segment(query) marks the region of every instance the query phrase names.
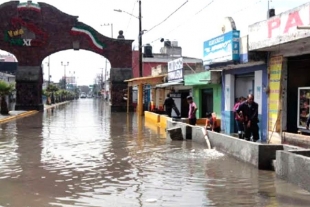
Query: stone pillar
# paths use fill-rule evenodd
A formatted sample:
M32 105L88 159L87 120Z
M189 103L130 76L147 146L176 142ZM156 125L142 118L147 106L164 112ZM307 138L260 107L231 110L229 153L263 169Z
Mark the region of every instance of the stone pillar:
M110 87L111 95L111 112L126 112L127 110L127 101L123 99L123 96L126 91L128 87L128 83L123 81L133 78L132 77L132 69L130 68L111 68L110 76L111 88ZM131 100L129 110L133 112L132 102Z
M42 111L44 110L44 106L42 103L42 82L43 84L42 70L41 66L19 66L16 73L16 101L15 110L35 110Z

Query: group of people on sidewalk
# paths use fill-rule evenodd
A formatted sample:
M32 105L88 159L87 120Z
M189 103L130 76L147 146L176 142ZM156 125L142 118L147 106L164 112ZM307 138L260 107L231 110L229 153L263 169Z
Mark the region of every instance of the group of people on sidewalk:
M240 97L234 106L234 110L233 108L236 123L238 132L238 138L243 139L250 141L251 139L255 142L259 140L259 129L258 125L259 121L258 116L258 104L254 100L254 94L249 94L246 98ZM205 129L209 131L221 132L221 128L214 112L210 113L210 112L206 114L206 120ZM191 96L187 96L187 101L189 105L189 110L188 117L190 125L196 125L197 120L196 116L196 112L198 109ZM171 118L172 109L176 108L173 98L168 94L166 99L164 103L164 106L166 110L166 114ZM309 122L310 124L310 119Z
M239 98L234 106L234 111L236 126L237 126L238 136L240 139L244 139L250 141L251 137L254 142L258 141L259 139L259 129L258 125L259 121L258 116L258 105L255 101L254 103L254 98L253 94L248 94L247 98L241 97Z

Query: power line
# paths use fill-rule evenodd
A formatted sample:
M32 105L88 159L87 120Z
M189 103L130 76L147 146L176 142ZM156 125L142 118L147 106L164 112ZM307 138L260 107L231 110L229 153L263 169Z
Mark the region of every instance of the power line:
M194 15L183 22L173 29L169 31L169 32L162 36L165 36L169 34L177 29L193 18L201 12L212 4L215 0L213 0L210 2L200 10L195 13ZM155 42L156 41L161 39L163 37L159 37L161 38L158 38L152 41L151 43Z
M205 9L212 4L215 0L213 0L210 2L204 7L200 10L193 15L196 16L197 15Z
M207 4L207 5L197 12L191 17L184 21L180 24L174 28L164 35L163 35L160 37L152 41L151 42L151 43L155 43L154 42L159 40L164 36L166 36L179 28L192 19L197 15L200 13L214 2L216 0L212 0L212 1ZM263 1L261 0L260 0L248 6L242 8L236 11L229 15L231 16L235 14L239 13L246 10L247 9Z
M129 21L127 25L127 27L125 33L126 34L128 30L129 26L130 25L133 14L137 1L135 0L134 3L132 11L130 17Z
M152 28L147 31L148 34L149 32L163 23L167 20L174 14L179 10L186 4L188 3L188 0L185 1L187 2L185 2L173 12L169 15L167 16L169 17L167 17L162 21L156 25L152 27Z
M246 10L247 9L261 2L263 0L258 0L260 1L257 1L254 3L248 6L242 8L234 12L229 16L231 16L235 14L239 13Z

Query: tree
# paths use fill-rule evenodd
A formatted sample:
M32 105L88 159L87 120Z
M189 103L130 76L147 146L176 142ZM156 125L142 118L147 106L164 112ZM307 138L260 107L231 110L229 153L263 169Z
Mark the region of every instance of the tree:
M14 90L15 89L15 85L14 84L10 84L6 82L2 81L0 81L0 90L1 104L1 108L0 113L3 115L7 115L9 114L8 103L6 101L6 96L11 94Z
M51 101L50 103L53 104L55 103L55 91L56 93L59 89L56 85L52 84L51 84L46 88L46 92L49 97L50 95Z

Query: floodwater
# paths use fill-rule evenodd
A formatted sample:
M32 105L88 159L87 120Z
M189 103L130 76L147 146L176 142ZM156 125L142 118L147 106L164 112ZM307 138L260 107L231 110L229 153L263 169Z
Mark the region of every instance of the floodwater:
M190 141L172 141L165 139L164 131L157 131L155 126L145 127L143 119L124 113L110 113L109 105L102 101L94 99L82 99L49 111L5 124L0 125L0 206L27 207L64 206L92 207L113 206L121 207L160 206L186 206L190 207L211 206L224 206L289 207L310 206L310 194L297 187L276 178L274 172L264 171L259 171L253 167L238 161L214 150L208 150Z

